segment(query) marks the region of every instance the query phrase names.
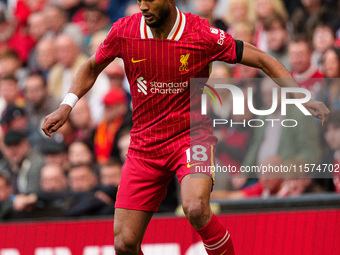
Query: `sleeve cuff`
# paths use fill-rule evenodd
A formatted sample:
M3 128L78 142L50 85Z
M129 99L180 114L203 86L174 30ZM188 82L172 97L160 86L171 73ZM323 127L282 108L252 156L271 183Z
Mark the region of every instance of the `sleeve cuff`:
M243 53L244 45L243 41L237 40L235 40L236 48L236 54L237 58L236 62L239 63L240 63L241 59L242 61Z

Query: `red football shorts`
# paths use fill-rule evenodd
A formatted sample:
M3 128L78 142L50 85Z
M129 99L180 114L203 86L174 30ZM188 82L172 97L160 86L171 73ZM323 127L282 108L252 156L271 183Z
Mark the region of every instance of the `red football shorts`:
M180 184L183 177L191 173L203 173L209 176L213 179L213 174L211 171L211 166L214 165L215 139L208 142L201 142L198 144L191 144L190 147L179 149L172 153L161 158L156 158L150 159L131 156L127 155L127 159L123 166L121 179L117 195L115 206L117 208L156 212L166 195L168 185L176 173Z

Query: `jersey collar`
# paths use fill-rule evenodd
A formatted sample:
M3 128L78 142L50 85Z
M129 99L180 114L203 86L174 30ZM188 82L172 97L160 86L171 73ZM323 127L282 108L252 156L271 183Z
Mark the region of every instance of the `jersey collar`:
M185 26L186 22L186 18L184 14L176 8L177 12L177 16L176 21L174 25L167 38L167 39L172 40L178 41L181 37L183 33ZM154 38L151 30L149 26L146 24L144 16L142 16L140 24L140 29L141 39L152 39Z

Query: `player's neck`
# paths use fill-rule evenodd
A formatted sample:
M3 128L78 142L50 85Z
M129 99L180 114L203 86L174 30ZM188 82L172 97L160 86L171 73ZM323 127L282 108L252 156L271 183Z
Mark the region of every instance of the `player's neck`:
M152 28L150 27L151 30L154 38L157 39L167 39L167 38L173 27L176 21L177 15L177 10L175 6L172 8L171 9L170 14L167 20L160 26L156 28Z

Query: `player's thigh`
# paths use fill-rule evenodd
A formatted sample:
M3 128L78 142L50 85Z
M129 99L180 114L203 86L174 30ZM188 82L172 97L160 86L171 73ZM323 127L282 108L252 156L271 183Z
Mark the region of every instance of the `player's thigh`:
M186 153L186 159L183 156L180 160L183 162L177 170L177 175L181 185L181 194L183 205L185 205L191 201L196 201L198 200L205 203L209 203L210 195L212 188L214 176L213 170L214 162L214 156L215 148L213 143L209 142L201 142L198 144L191 145L191 147L186 151L190 150L190 153Z
M134 246L138 246L141 244L144 234L154 212L149 212L143 211L133 210L118 208L116 207L114 217L114 231L115 243L122 245Z
M157 212L163 199L166 197L167 187L175 173L162 168L163 159L144 159L137 157L128 156L122 171L122 175L115 204L115 208L120 208L140 211Z
M184 176L181 182L181 196L183 205L186 205L191 203L191 201L199 201L205 203L209 203L211 190L212 190L212 179L208 176L204 174L198 173L196 174L191 174Z

